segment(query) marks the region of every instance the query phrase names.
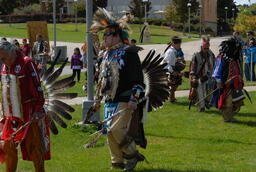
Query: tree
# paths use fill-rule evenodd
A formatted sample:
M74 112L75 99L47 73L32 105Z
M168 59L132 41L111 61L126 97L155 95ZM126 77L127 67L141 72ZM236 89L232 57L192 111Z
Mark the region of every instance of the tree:
M233 13L232 9L235 9L235 17L236 15L236 14L238 11L234 2L234 0L218 0L217 3L217 17L220 19L225 20L226 14L225 6L226 7L228 7L227 14L227 18L231 18L233 17Z
M181 22L185 24L188 19L188 9L187 5L190 1L191 5L190 9L191 15L192 16L198 11L199 5L199 4L197 0L173 0L173 6L177 7L176 8L180 23Z
M151 9L151 2L148 1L148 2L144 2L141 0L132 0L130 3L129 7L131 11L131 12L135 17L139 17L140 18L144 17L145 13L145 3L146 3L146 8L147 14L148 16L148 13Z
M0 14L7 15L12 13L14 9L18 7L18 3L17 0L0 0Z
M15 8L13 13L16 14L38 14L42 13L41 6L40 4L31 4L33 5L28 5L24 7L19 8Z
M165 18L168 22L169 20L171 25L175 20L175 22L179 21L179 16L177 12L176 6L172 3L171 3L168 5L167 6L165 10Z
M255 26L256 20L256 4L253 5L249 7L247 7L241 8L240 14L239 12L234 28L235 31L238 31L245 35L246 32L251 31L255 31L256 29L256 24Z
M106 8L107 6L108 0L95 0L93 1L94 5L96 5L98 7L102 8Z

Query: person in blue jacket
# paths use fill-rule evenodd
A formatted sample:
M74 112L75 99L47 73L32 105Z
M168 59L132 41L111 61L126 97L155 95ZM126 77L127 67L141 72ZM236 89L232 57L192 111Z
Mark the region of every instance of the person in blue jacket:
M256 60L256 41L253 37L252 39L250 39L248 48L247 48L243 50L245 57L245 76L247 81L256 81L255 74L255 69L254 71Z

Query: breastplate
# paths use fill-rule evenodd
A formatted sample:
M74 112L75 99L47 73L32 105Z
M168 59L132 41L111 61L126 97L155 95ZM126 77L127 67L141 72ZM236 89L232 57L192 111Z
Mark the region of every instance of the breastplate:
M1 75L2 91L2 105L3 115L6 116L14 116L21 119L23 118L22 111L21 101L20 99L19 80L15 75L9 74L3 74Z
M100 76L100 93L102 97L108 98L113 100L115 98L116 92L118 86L119 78L119 64L117 60L111 61L111 62L104 60L101 65Z

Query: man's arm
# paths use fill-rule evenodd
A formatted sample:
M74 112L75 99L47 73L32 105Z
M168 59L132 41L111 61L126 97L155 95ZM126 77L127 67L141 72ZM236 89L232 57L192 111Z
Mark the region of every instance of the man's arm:
M197 71L196 72L197 65L196 54L193 54L192 59L190 66L190 75L195 76Z
M167 67L170 73L174 72L173 67L171 66L175 66L176 58L175 52L170 50L166 52L164 58L164 62L166 62L168 64Z
M137 53L131 53L127 59L126 65L127 65L128 79L132 86L132 93L130 97L130 100L128 104L128 108L135 110L137 108L137 104L139 100L144 93L144 89L145 87L143 79L144 78L143 75L141 63L139 57Z
M35 64L31 61L32 60L28 61L26 65L27 67L27 74L30 78L31 77L32 82L29 86L29 91L33 96L33 97L35 104L34 108L35 112L42 112L44 103L44 96L38 72Z

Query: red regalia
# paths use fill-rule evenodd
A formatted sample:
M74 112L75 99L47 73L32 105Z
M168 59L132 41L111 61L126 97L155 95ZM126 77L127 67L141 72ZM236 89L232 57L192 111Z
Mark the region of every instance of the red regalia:
M49 161L50 157L50 146L49 131L45 118L37 122L33 122L28 125L24 125L32 121L33 114L36 112L43 112L44 99L44 95L41 87L40 80L36 67L34 63L29 57L24 57L24 54L17 52L18 56L16 60L12 66L8 67L5 65L2 66L1 74L2 92L2 109L1 124L2 128L1 139L2 143L11 139L18 145L20 142L22 154L24 160L32 160L29 150L29 146L33 146L36 139L33 137L40 137L41 143L39 143L43 146L44 154L45 154L44 159ZM4 154L0 154L0 159L4 160ZM15 133L15 136L12 134Z

